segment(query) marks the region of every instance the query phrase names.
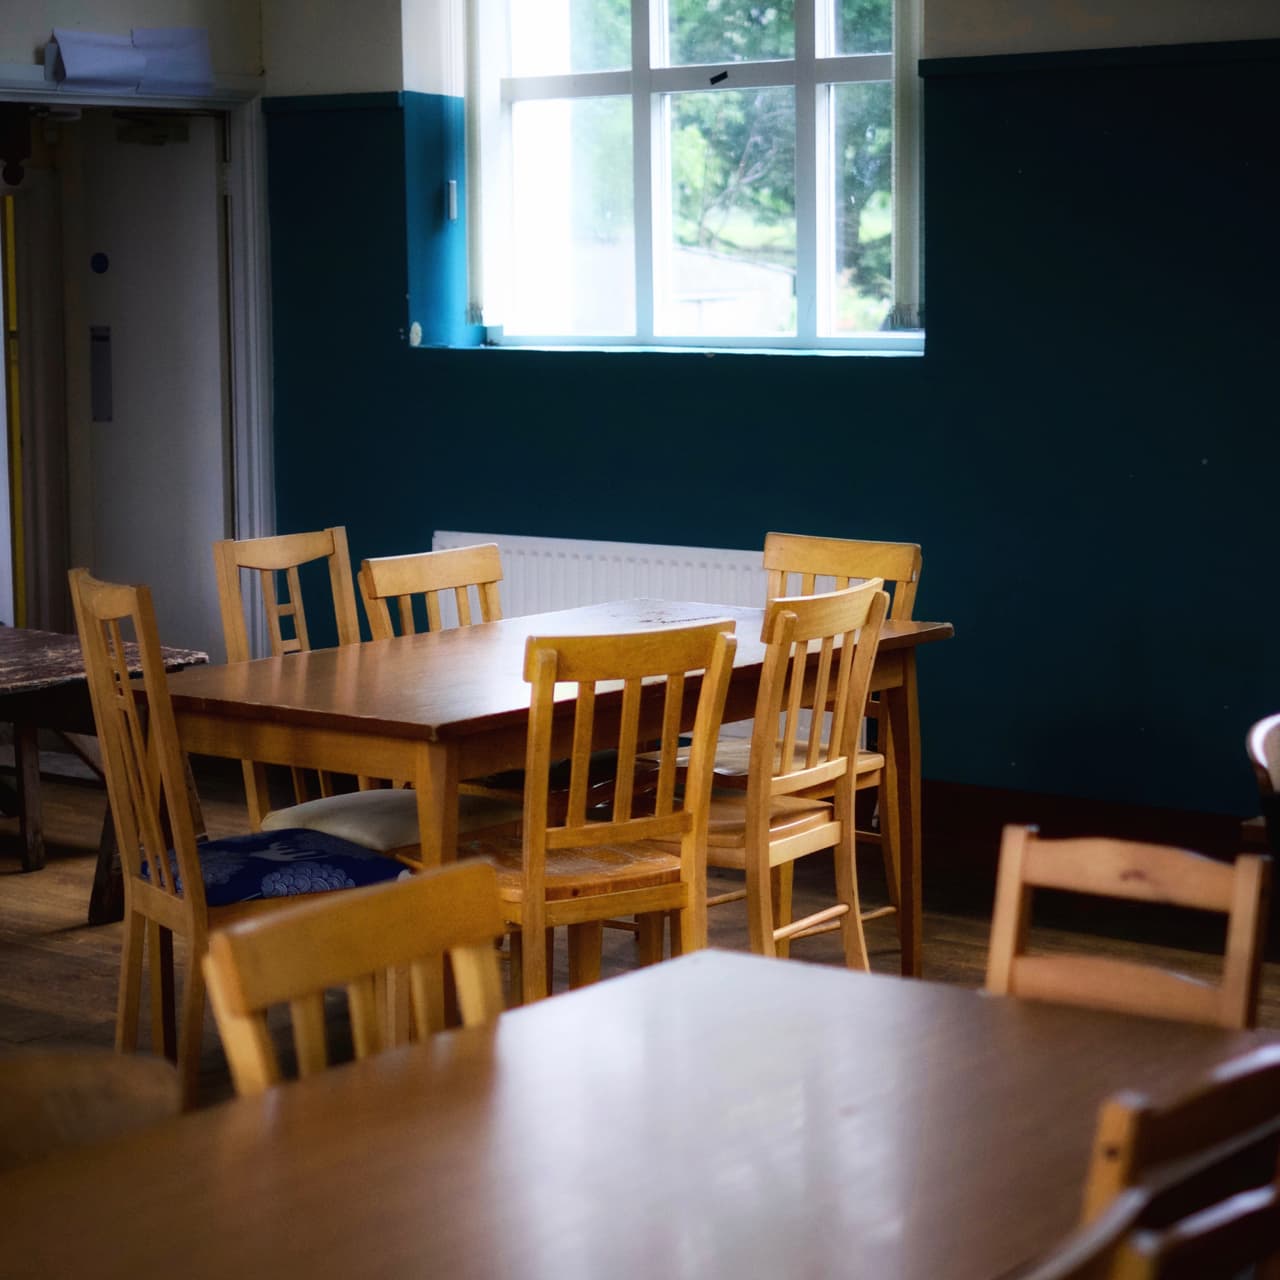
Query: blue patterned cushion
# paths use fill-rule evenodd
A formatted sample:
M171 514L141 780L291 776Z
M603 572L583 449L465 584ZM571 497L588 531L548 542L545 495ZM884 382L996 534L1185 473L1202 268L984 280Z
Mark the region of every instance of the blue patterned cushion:
M201 842L198 847L207 905L217 907L258 899L282 897L363 886L409 876L410 870L395 860L323 832L299 828L274 830ZM181 892L181 878L175 853L170 849L169 857L176 888Z

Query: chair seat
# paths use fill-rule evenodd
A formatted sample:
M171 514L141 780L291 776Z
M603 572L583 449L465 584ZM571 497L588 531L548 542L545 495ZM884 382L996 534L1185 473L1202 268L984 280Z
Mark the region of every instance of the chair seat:
M744 784L749 771L750 739L722 738L717 745L714 768L717 781L724 779L742 779ZM858 750L856 770L859 775L883 769L886 760L882 753L863 750ZM793 759L793 769L803 768L806 743L797 743ZM687 752L682 752L677 758L678 767L687 767Z
M673 884L680 880L680 858L655 842L640 842L623 846L598 846L548 852L545 879L547 901L565 900ZM464 856L480 855L489 858L497 868L500 897L505 901L520 901L523 895L522 846L519 837L492 837L468 842L459 851Z
M327 834L380 853L388 853L420 846L416 791L399 788L381 788L319 798L272 812L262 821L262 830L275 832L292 828L302 828ZM477 796L460 796L459 801L459 830L465 832L520 821L522 811L518 805Z
M801 834L806 831L822 827L833 820L833 806L823 801L798 799L781 795L771 801L769 827L771 836L779 839ZM746 792L713 792L709 811L708 834L708 850L724 847L739 847L745 842L746 824Z
M320 831L297 828L261 832L202 842L197 846L208 907L223 907L260 899L278 898L364 886L409 876L411 872L400 863L371 850ZM181 893L182 887L176 854L170 849L169 860L175 886ZM149 877L144 863L144 880Z

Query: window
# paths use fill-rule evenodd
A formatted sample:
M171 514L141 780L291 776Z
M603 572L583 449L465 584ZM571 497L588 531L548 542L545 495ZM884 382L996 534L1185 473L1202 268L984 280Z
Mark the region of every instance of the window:
M471 12L480 20L474 116L480 154L479 227L473 225L473 290L486 325L500 325L502 342L770 347L859 347L919 350L915 1L878 0L511 0L491 5L475 1Z

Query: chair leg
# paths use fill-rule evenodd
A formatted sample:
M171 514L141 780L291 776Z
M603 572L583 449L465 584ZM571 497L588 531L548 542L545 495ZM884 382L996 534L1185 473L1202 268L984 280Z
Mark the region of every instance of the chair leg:
M661 961L663 957L665 924L669 912L649 912L637 916L637 937L638 965L644 967ZM673 920L673 946L678 938L678 923Z
M525 923L522 928L523 932L520 942L521 1003L528 1004L547 997L551 990L551 969L550 958L554 944L554 931ZM537 938L538 932L543 935L541 939Z
M792 907L793 897L794 863L788 862L771 868L770 881L770 890L773 919L773 927L777 929L791 922L793 915ZM775 942L776 955L785 958L790 957L790 939L786 939Z
M194 1107L197 1093L204 1019L204 980L200 957L192 953L190 957L184 989L181 1033L177 1058L184 1111Z
M517 929L509 934L509 962L508 1003L513 1007L523 1003L523 949L521 932Z
M763 858L748 848L746 863L746 878L749 945L753 953L771 957L777 954L776 943L773 935L774 925L772 906L772 876Z
M683 937L681 927L682 912L676 910L672 910L666 913L667 931L669 938L669 949L671 958L677 958L684 953Z
M145 919L139 914L131 910L126 913L122 943L121 967L118 996L115 1047L118 1052L135 1052L137 1045Z
M834 849L836 889L838 901L847 906L847 912L839 919L846 966L870 972L870 966L862 923L857 881L856 856L856 834L854 826L852 796L846 805L837 804L837 808L847 810L842 816L840 841Z
M151 1030L153 1052L171 1061L177 1061L177 1047L173 943L172 931L153 920L147 920L147 949L149 957Z
M568 926L569 987L573 990L600 980L603 929L603 921L592 921Z

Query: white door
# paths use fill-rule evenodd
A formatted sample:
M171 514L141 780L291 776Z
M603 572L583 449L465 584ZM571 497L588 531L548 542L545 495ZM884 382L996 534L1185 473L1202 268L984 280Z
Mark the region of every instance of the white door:
M72 494L88 501L72 540L80 561L108 580L148 583L152 590L163 642L208 650L216 661L224 657L211 554L212 543L230 530L230 450L226 360L223 205L219 189L221 121L210 116L124 112L100 108L87 110L78 125L79 180L66 272L69 292L68 353ZM77 459L75 441L87 446Z

